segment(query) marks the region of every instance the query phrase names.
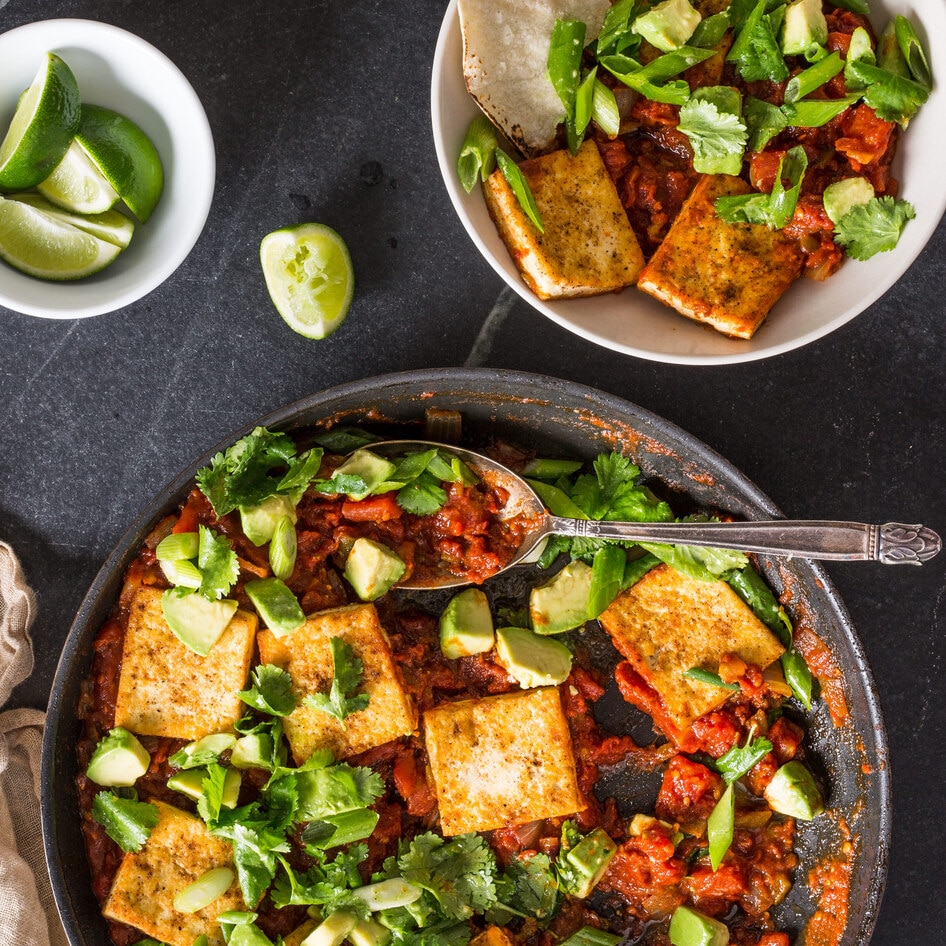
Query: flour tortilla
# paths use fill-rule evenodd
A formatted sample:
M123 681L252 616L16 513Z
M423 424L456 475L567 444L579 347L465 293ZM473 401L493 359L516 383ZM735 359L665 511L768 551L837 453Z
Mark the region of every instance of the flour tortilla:
M564 108L547 74L547 62L551 35L557 19L576 19L586 23L586 43L597 37L610 4L609 0L460 0L458 5L464 45L464 75L468 89L483 111L526 156L536 156L550 149L555 142L557 126L564 120Z

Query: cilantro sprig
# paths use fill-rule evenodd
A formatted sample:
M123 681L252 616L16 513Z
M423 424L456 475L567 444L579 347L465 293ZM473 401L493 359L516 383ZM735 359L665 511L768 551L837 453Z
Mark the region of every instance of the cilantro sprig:
M362 683L364 671L363 663L355 654L353 648L339 637L332 637L330 643L333 660L333 678L329 693L319 693L307 694L304 700L305 705L329 714L342 722L353 713L366 709L369 703L369 694L357 691Z
M160 815L157 808L154 804L138 801L136 797L124 797L112 791L100 791L94 797L92 807L92 818L103 826L107 834L125 852L138 852L158 823Z
M260 664L252 672L252 686L247 690L241 691L237 694L244 703L269 715L282 717L290 715L296 706L296 698L292 690L292 681L289 672L273 664Z

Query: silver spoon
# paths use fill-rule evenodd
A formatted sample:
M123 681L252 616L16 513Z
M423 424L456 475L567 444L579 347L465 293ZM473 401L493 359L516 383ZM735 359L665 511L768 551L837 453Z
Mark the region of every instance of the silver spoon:
M842 561L876 561L886 564L923 564L941 551L941 538L936 532L919 524L886 523L882 524L817 520L788 520L733 522L626 522L572 519L551 515L537 494L521 476L487 456L455 446L419 440L393 440L369 444L367 449L377 454L394 455L437 448L459 457L487 486L505 489L509 497L499 515L502 520L520 516L527 529L523 544L503 571L527 561L543 540L552 535L645 542L660 542L732 549L801 558ZM398 587L409 589L447 587L469 583L448 573L425 583L401 582Z

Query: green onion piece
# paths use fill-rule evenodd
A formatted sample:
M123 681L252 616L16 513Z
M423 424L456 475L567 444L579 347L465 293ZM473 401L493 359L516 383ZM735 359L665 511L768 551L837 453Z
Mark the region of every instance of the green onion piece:
M649 551L637 558L627 561L622 582L622 588L625 589L631 586L641 579L650 570L660 564L660 560Z
M785 87L784 102L791 104L808 95L822 86L843 70L844 64L838 52L834 52L790 79Z
M902 15L896 15L894 31L897 41L905 62L913 79L922 85L929 91L932 87L932 77L930 67L924 50L911 21Z
M567 938L559 943L558 946L616 946L621 941L622 937L604 930L589 926L584 926Z
M885 27L878 41L876 53L877 59L877 64L881 69L903 78L910 78L910 70L906 59L899 43L896 31L896 20L891 20Z
M277 522L269 548L269 562L274 575L284 581L290 577L293 571L297 554L297 535L293 520L288 516L282 516Z
M688 41L688 45L702 48L716 47L722 40L730 25L730 12L728 8L721 12L711 16L703 18Z
M160 562L161 568L165 576L172 585L186 588L197 589L201 586L203 577L200 571L193 562L185 560L166 560Z
M206 907L229 889L235 877L234 873L229 867L218 867L207 871L195 881L176 894L173 901L174 910L185 913L193 913Z
M423 894L423 889L398 877L394 877L357 888L351 891L350 896L363 901L369 910L373 912L405 906L418 900Z
M857 102L859 95L851 95L838 99L807 99L783 106L783 110L790 125L796 127L802 127L809 128L820 127L839 115Z
M460 183L469 194L479 177L484 182L495 167L495 152L498 145L498 140L495 129L487 117L481 114L472 121L467 131L458 160L457 169Z
M573 130L575 141L571 152L576 153L593 115L594 104L593 106L597 67L596 65L582 81L576 91Z
M793 648L784 653L781 658L782 669L787 684L791 687L794 694L809 711L811 707L813 686L813 678L810 670L802 654Z
M614 91L596 78L594 82L592 104L592 118L599 128L607 135L612 138L617 136L620 130L620 115Z
M155 555L158 561L177 561L193 559L197 557L199 544L198 533L194 532L170 533L155 547Z
M589 517L565 492L557 487L531 478L529 484L552 514L569 518L588 519Z
M562 476L567 476L578 471L584 464L580 461L555 459L547 458L534 458L525 464L520 473L526 477L532 477L542 480L556 480Z
M734 787L730 784L711 813L707 821L707 834L712 870L716 871L730 847L733 839L735 807Z
M506 180L523 210L540 233L544 233L544 228L539 211L527 179L515 161L504 151L497 147L495 151L496 161Z
M622 546L609 544L602 547L595 553L592 563L592 574L588 602L588 617L592 619L597 618L614 600L622 589L626 563L626 551Z
M548 76L565 109L567 119L574 118L575 112L576 94L580 84L580 68L586 28L585 24L578 20L556 20L551 37L547 62Z
M692 667L685 671L684 675L703 683L714 686L733 691L737 691L741 688L738 683L725 683L718 675L699 667Z
M371 835L379 820L379 813L366 807L329 816L324 820L311 821L302 832L302 842L314 848L323 850L364 839Z

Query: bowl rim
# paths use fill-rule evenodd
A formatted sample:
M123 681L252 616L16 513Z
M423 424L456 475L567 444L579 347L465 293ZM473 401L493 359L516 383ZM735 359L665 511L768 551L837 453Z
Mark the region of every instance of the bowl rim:
M337 418L339 409L351 413L353 403L368 407L387 398L410 395L420 410L436 402L436 392L445 392L443 397L481 397L488 406L515 400L528 408L528 392L541 395L556 412L567 402L566 412L587 409L591 416L603 417L655 441L658 451L669 454L681 477L695 483L709 471L717 486L726 490L728 499L756 517L782 518L781 510L735 466L702 441L667 420L631 402L584 385L534 373L503 369L446 368L399 372L344 383L290 402L233 431L187 465L152 497L110 552L81 602L61 652L50 695L42 743L41 810L43 842L53 893L71 946L91 946L98 943L78 921L73 892L75 881L63 869L58 816L73 803L74 787L57 785L60 766L75 768L75 735L79 726L68 678L102 622L88 623L102 605L104 590L118 582L146 534L192 482L195 470L258 425L290 430L312 423L315 418ZM850 616L833 583L820 562L794 559L792 565L821 596L825 614L829 609L854 663L844 671L855 673L862 683L866 714L860 729L872 737L876 764L870 774L876 799L877 845L861 855L872 858L866 896L856 904L860 919L855 928L849 923L836 946L866 946L873 931L885 887L890 846L892 805L889 743L877 687L865 651ZM109 611L117 591L107 603Z
M164 120L175 145L185 138L182 130L175 134L173 128L186 126L189 153L194 156L188 162L187 172L193 183L187 193L186 212L174 226L174 240L161 244L163 251L141 269L141 275L123 289L106 292L108 269L104 270L95 286L100 292L90 292L88 301L73 302L86 284L84 280L59 282L37 280L11 269L17 283L21 280L41 283L51 297L62 296L62 304L24 298L0 284L0 305L21 314L50 319L80 319L112 312L143 298L169 278L184 261L200 237L208 218L214 194L216 173L216 155L211 126L196 91L178 66L161 50L131 31L97 19L63 17L28 22L0 33L0 49L8 43L39 42L50 49L72 46L100 53L107 63L119 43L131 56L143 57L165 74L165 88L173 91L174 109L153 107ZM165 192L169 183L166 177Z
M441 176L455 211L468 235L484 258L510 289L535 310L556 324L588 341L613 351L656 362L694 366L709 366L745 363L777 356L808 345L834 332L864 312L890 290L907 272L928 244L946 212L946 186L941 187L934 201L924 195L924 209L931 212L923 219L910 220L910 246L899 251L899 267L887 274L852 306L848 306L824 324L778 343L766 343L763 330L750 340L729 339L668 309L668 337L677 330L695 339L694 327L707 332L716 346L726 345L727 351L699 353L685 350L660 350L610 338L558 310L553 302L541 300L525 285L511 261L500 259L486 243L466 209L465 202L469 195L463 191L456 174L456 154L448 154L442 119L444 112L444 83L450 46L460 32L458 0L449 0L437 37L431 72L431 127ZM931 58L934 50L920 23L920 35ZM571 303L608 297L590 297L586 300L557 300ZM871 11L874 18L884 11L878 8ZM896 161L902 160L902 141Z

